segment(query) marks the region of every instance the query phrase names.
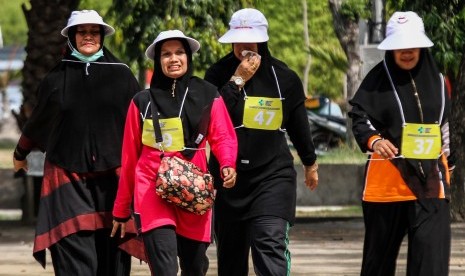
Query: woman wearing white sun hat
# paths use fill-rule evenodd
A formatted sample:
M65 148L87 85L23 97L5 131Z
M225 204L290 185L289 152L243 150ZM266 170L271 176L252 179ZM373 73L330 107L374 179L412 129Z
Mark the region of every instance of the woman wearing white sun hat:
M121 159L121 150L125 117L131 98L140 89L136 79L128 67L111 54L103 45L104 36L114 34L114 29L103 21L102 17L95 11L91 10L72 11L67 25L60 33L69 39L64 57L41 82L38 92L38 102L24 128L14 154L14 166L16 171L20 169L27 170L26 156L34 148L38 148L46 153L45 167L33 253L35 258L45 267L45 251L48 247L51 254L55 275L129 275L131 266L131 256L117 246L121 245L130 251L133 240L129 234L126 240L110 237L112 225L112 208L117 189ZM135 236L135 226L130 229Z
M206 274L209 264L206 251L211 241L211 227L212 213L210 209L203 215L194 214L166 201L155 193L155 181L162 156L175 156L192 162L203 170L207 170L207 161L205 147L208 140L212 153L220 160L221 172L217 179L226 189L234 186L236 176L235 165L237 150L236 136L224 102L213 85L193 75L194 65L191 60L200 47L199 41L185 35L179 30L167 30L160 33L146 51L146 56L154 62L154 72L149 88L136 94L130 105L126 121L122 153L125 157L122 167L117 196L114 205L114 231L121 227L123 236L133 206L135 216L140 218L140 230L152 274L158 276L176 276L180 266L182 275L202 276ZM153 125L159 122L163 139L161 148L155 141ZM154 105L160 121L153 121L152 105Z
M215 237L218 253L218 275L244 276L248 274L249 251L251 250L255 273L259 275L288 275L290 268L290 253L288 247L289 229L295 221L296 195L296 172L294 168L293 159L286 141L286 132L292 141L305 168L305 183L311 191L318 186L318 178L316 157L304 104L305 96L301 81L298 76L281 61L273 57L268 48L268 23L264 15L256 9L242 9L233 14L229 24L230 28L218 41L222 43L231 43L233 50L208 69L204 78L220 88L220 93L225 100L229 113L236 128L239 148L237 165L238 177L235 188L225 189L217 184L217 198L215 204ZM213 173L218 173L217 162L210 157L210 167Z
M438 70L428 48L433 46L432 41L426 36L422 19L415 12L394 12L387 25L386 37L377 48L386 51L385 58L368 73L350 103L353 107L349 114L353 122L353 133L362 151L369 153L362 204L365 224L365 237L361 275L394 275L396 270L396 260L404 236L408 234L407 275L448 275L448 270L450 251L450 219L449 215L450 183L450 172L455 167L450 145L448 116L450 111L450 104L443 77Z

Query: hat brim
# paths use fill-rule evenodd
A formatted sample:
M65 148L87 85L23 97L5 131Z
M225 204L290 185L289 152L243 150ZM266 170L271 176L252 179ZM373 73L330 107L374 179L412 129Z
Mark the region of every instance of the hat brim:
M154 60L154 52L156 44L161 43L168 40L180 39L184 39L187 40L188 43L193 54L197 52L200 48L200 43L196 40L192 38L188 37L170 37L163 40L155 42L157 43L153 43L146 49L145 53L146 57L152 60Z
M394 34L387 37L379 44L377 48L381 50L397 50L401 49L422 48L428 48L433 46L434 44L426 35L422 33L418 33L412 34L405 33L403 34Z
M261 30L254 28L239 28L237 29L231 29L226 32L222 37L220 37L218 41L221 43L260 43L268 41L269 39L268 35Z
M107 24L103 23L76 23L78 24L73 24L65 27L65 28L62 29L61 33L64 37L68 37L68 29L74 26L88 24L94 24L103 26L105 35L106 36L114 34L115 30L113 27Z

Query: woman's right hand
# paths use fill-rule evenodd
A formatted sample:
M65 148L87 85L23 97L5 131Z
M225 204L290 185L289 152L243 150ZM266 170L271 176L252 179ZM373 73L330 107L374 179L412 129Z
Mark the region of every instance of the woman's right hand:
M28 166L27 159L21 160L17 160L17 159L13 157L14 172L17 172L22 169L27 172L28 170Z
M237 174L234 168L230 167L225 167L224 169L223 167L222 173L224 182L223 183L223 187L227 188L231 188L235 186L235 185Z
M398 148L388 140L386 139L380 139L373 143L372 150L381 156L385 159L390 159L395 158L398 153Z
M114 236L121 225L121 233L120 237L123 238L124 238L126 230L126 222L119 222L115 220L113 220L113 227L111 232L110 237L114 237Z
M258 69L260 65L261 61L261 56L256 53L252 54L248 54L246 58L242 59L241 63L238 66L234 74L236 76L240 76L246 82L252 78Z

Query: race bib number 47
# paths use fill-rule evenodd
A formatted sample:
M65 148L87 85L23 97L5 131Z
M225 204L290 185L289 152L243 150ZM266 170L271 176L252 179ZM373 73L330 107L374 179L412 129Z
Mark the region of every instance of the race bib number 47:
M282 124L283 117L282 106L282 101L278 98L254 97L247 97L245 103L243 121L244 126L248 128L268 130L276 130L280 128Z

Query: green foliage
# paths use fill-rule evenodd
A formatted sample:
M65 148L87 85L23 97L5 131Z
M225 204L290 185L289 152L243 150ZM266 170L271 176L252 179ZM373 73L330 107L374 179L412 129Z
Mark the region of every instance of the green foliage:
M149 67L153 64L144 57L145 49L161 30L178 28L199 40L202 46L198 54L194 55L197 75L202 76L207 67L231 50L231 45L218 43L218 38L228 30L228 23L233 12L243 7L255 7L263 12L269 21L270 40L269 45L273 55L285 62L303 79L303 73L309 53L311 54L311 63L308 92L312 95L324 95L334 99L342 97L343 85L343 74L339 69L344 66L344 56L333 30L332 19L326 1L317 1L307 0L308 10L308 24L311 48L306 50L303 28L302 0L259 0L223 1L220 6L216 0L104 0L97 1L89 0L80 0L79 9L95 9L103 16L104 20L116 29L116 33L106 38L105 43L116 55L131 66L135 72L143 67ZM28 4L29 0L1 0L0 19L5 45L13 41L25 45L27 38L27 27L20 6L22 2Z
M101 0L97 1L93 0L80 0L79 6L79 10L85 10L83 9L91 10L95 10L103 17L105 22L107 21L106 14L107 13L110 6L111 6L112 0Z
M26 45L27 37L27 25L21 8L21 4L29 2L26 0L0 0L0 25L2 33L4 46L19 45Z
M342 1L340 12L341 15L345 18L349 20L357 22L358 20L363 19L369 18L370 14L370 12L367 8L370 1L368 0L344 0L346 1Z
M136 61L139 65L145 62L146 66L151 66L151 62L147 62L144 55L146 48L156 37L160 31L171 29L180 29L187 35L196 38L202 44L199 54L194 55L197 71L203 71L221 56L227 53L230 49L225 49L217 43L217 38L227 30L230 14L239 7L234 0L222 1L222 5L218 5L218 2L213 0L162 0L158 1L138 0L131 1L121 0L114 0L110 10L116 21L121 37L122 47L128 59L132 61Z
M361 152L358 147L354 148L351 147L346 144L343 144L338 148L330 150L327 154L322 155L318 156L318 162L321 164L364 164L367 160L367 155Z
M348 65L347 59L339 49L326 49L321 47L317 45L310 45L309 49L309 53L314 57L319 59L324 62L328 65L334 67L332 68L342 72L346 72Z
M265 14L269 24L269 33L270 37L269 46L274 56L283 61L303 79L303 75L309 52L311 55L311 62L308 91L310 95L323 95L335 99L342 97L343 85L343 74L338 68L345 58L339 43L333 29L331 14L326 1L315 1L307 0L308 25L311 49L306 49L304 36L303 15L303 4L301 0L262 0L255 6ZM337 59L338 65L333 64Z
M196 74L202 76L205 69L232 49L230 44L221 44L216 40L228 30L228 23L233 12L243 7L255 7L263 12L269 21L269 30L270 38L269 45L273 55L285 62L302 77L308 53L305 49L303 33L303 26L302 1L296 0L272 0L240 1L222 1L222 6L213 0L165 0L159 1L141 0L128 1L124 0L115 0L110 10L112 16L117 24L116 43L125 54L127 60L139 63L145 63L145 68L153 65L145 59L144 54L146 48L162 30L177 28L200 41L202 46L198 54L194 55L194 60L196 64ZM324 1L307 1L311 43L319 46L321 50L333 53L333 58L342 52L332 29L331 18L327 5ZM309 89L312 93L337 98L342 95L342 86L343 74L334 68L332 61L315 56L312 63Z

